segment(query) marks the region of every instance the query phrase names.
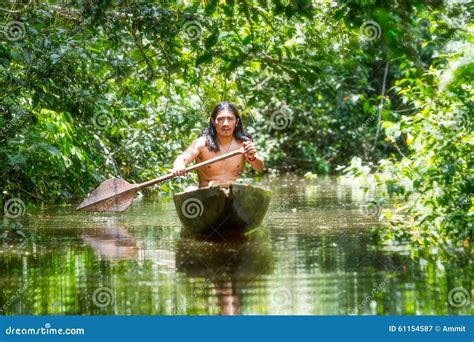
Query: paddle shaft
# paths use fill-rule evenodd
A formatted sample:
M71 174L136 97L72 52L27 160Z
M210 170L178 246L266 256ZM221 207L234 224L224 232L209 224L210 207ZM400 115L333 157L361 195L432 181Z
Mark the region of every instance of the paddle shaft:
M198 168L232 157L244 153L243 148L236 150L223 155L208 160L191 166L186 168L186 171L191 171ZM160 177L137 185L137 190L141 189L145 187L151 186L166 180L176 177L173 173L171 173Z

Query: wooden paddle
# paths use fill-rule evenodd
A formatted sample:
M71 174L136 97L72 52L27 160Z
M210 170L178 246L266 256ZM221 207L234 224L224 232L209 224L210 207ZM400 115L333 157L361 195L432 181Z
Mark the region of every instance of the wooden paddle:
M134 196L140 189L157 184L164 181L175 177L172 172L164 176L139 184L131 184L121 178L114 178L105 181L96 189L76 208L77 210L94 211L120 212L128 208L132 203ZM211 159L194 165L185 169L187 172L203 166L207 165L244 153L243 147L238 150Z

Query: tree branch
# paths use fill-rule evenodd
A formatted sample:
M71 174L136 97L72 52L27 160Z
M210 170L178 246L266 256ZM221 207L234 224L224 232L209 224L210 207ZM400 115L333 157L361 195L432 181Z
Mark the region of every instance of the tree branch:
M372 145L371 152L373 152L374 151L376 146L380 131L380 126L381 114L383 107L386 87L386 83L389 65L389 61L386 61L383 78L381 95L381 99L379 105L377 120L377 124L376 122L377 127L376 134L374 140L373 147Z

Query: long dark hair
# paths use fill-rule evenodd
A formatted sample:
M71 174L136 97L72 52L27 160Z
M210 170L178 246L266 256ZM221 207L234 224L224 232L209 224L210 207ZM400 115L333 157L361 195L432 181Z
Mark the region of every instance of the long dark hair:
M228 102L219 102L212 111L207 127L198 135L206 138L206 145L209 151L217 152L221 150L217 142L217 133L214 124L214 122L218 114L223 110L227 110L234 114L237 120L237 124L234 130L233 135L235 138L243 142L249 141L253 140L251 136L245 129L237 109L234 105Z

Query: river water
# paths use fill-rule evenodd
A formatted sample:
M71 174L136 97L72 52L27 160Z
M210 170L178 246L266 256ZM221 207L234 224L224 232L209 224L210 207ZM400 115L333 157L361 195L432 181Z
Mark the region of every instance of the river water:
M386 223L379 220L374 210L366 210L365 204L376 194L376 189L366 194L355 184L330 177L311 181L296 177L265 179L259 183L273 191L269 212L261 228L246 242L221 242L200 240L180 236L180 224L171 198L139 198L126 212L117 214L75 212L72 207L57 207L33 214L26 213L22 218L3 220L11 227L21 223L24 228L9 234L18 238L0 238L0 314L39 315L216 315L221 314L264 315L454 315L471 313L469 298L472 286L469 269L456 261L425 260L421 258L410 259L408 250L402 246L382 250L374 247L370 233L371 227Z

